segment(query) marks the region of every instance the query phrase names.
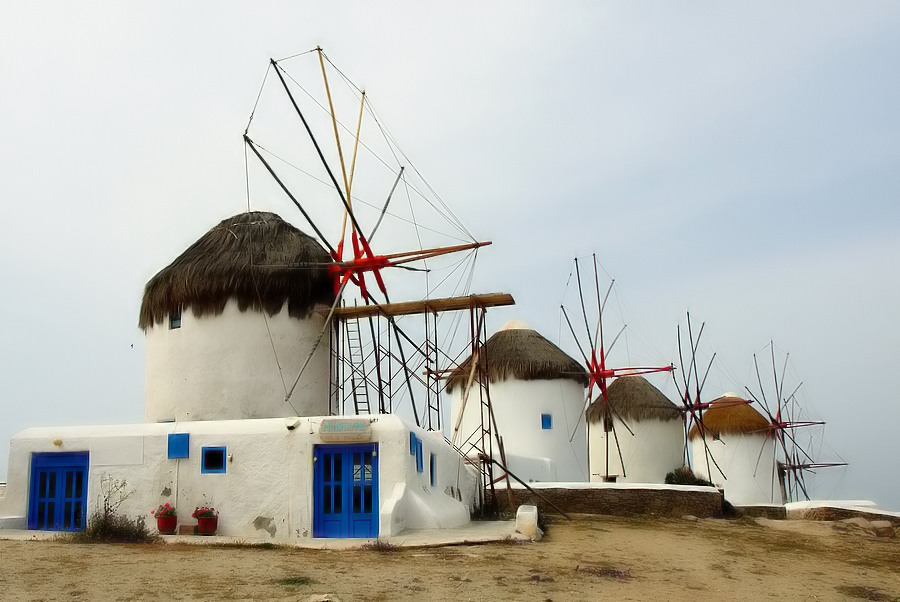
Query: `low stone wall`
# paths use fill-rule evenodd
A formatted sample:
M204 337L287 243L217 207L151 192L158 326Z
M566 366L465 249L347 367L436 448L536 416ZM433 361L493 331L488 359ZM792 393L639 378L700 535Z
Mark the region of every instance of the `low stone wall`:
M715 488L668 486L664 488L618 487L614 485L597 486L568 484L560 487L541 487L537 492L567 513L597 514L622 516L641 515L676 516L692 515L701 518L716 517L722 515L722 496ZM518 487L512 489L516 506L527 504L536 505L541 513L557 514L556 510L545 500L524 488ZM497 497L501 512L510 512L506 488L497 488ZM491 499L488 491L484 499Z
M833 521L844 520L850 518L861 517L871 521L882 520L890 522L896 527L900 528L900 518L894 514L882 514L876 511L872 511L857 509L821 506L813 508L788 510L787 515L788 519L818 520L821 521Z
M756 506L735 506L741 516L755 517L760 517L775 520L783 520L787 518L785 506L762 505Z

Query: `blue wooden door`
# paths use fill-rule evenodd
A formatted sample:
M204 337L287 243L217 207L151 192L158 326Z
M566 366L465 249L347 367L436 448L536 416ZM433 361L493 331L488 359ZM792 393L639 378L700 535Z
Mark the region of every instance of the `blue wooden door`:
M27 525L29 529L64 531L78 531L85 527L86 511L88 452L32 453L30 494Z
M317 445L314 450L313 537L354 538L370 538L378 536L378 496L377 443L346 445Z

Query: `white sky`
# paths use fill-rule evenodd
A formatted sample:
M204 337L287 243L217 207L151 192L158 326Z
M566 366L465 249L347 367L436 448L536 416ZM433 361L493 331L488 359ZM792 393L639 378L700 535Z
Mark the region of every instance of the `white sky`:
M8 223L0 240L0 316L0 442L27 426L135 422L143 417L143 339L136 325L143 284L202 233L246 204L241 136L269 57L283 57L321 44L342 70L366 89L386 123L416 165L474 234L495 244L480 255L476 289L511 291L519 307L495 312L492 329L513 317L523 319L554 340L559 333L559 305L573 257L595 252L616 281L618 298L655 359L675 359L675 329L688 309L708 326L707 350L722 358L707 387L710 396L749 385L752 356L771 340L790 354L810 408L829 423L825 440L853 466L821 481L819 494L870 499L900 510L900 484L890 476L899 453L894 351L899 348L900 264L900 80L895 76L900 47L900 6L895 2L821 2L673 2L467 3L342 3L340 11L321 3L2 3L0 13L0 197ZM254 200L255 208L274 210L303 229L302 218L282 197ZM0 444L0 479L6 470L6 444Z

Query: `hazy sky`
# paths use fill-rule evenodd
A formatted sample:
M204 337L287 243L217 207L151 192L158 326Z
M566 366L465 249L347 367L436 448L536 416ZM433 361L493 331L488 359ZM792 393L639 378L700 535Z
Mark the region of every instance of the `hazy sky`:
M511 318L523 319L554 340L559 333L559 306L573 257L594 253L617 280L617 300L654 361L675 359L675 329L688 309L708 326L707 350L720 358L706 391L712 396L749 385L752 355L772 340L790 354L808 406L829 423L825 441L853 466L822 480L819 494L868 499L900 511L900 484L894 476L900 445L893 432L900 419L895 390L900 249L900 78L900 5L895 2L720 2L419 3L342 3L340 11L322 3L3 3L0 7L0 196L8 223L0 239L0 316L0 441L29 426L137 422L143 419L143 336L136 325L143 284L211 226L246 207L242 135L268 60L322 46L347 75L366 88L385 122L421 172L475 235L495 243L480 256L475 289L512 291L519 306L494 312L491 329ZM303 227L302 218L282 197L254 201ZM7 443L0 444L0 479L6 474Z

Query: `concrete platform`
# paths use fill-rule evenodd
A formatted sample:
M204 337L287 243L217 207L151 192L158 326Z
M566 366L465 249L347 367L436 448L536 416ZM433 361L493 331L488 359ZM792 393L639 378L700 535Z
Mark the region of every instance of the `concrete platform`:
M473 521L464 526L450 529L410 530L393 537L382 538L378 540L395 546L412 548L491 543L510 540L529 541L525 536L515 532L515 521ZM162 535L162 542L169 544L207 545L251 545L271 544L281 546L314 549L341 549L358 548L376 541L375 539L301 539L283 540L266 537L252 538L243 538L222 536L168 535ZM0 539L25 541L32 540L52 540L65 536L58 532L9 529L0 529Z

